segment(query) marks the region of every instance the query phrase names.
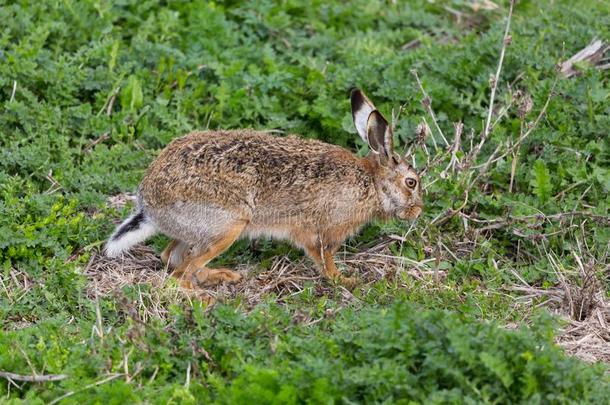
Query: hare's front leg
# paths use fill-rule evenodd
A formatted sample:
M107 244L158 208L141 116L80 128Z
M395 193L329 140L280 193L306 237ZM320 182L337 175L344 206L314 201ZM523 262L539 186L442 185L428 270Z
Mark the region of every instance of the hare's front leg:
M237 273L228 269L213 269L206 267L210 261L223 252L235 242L242 232L246 224L245 222L241 222L225 227L224 232L211 236L204 246L199 248L193 248L192 251L184 261L172 274L179 282L182 287L192 289L198 286L215 285L224 282L238 282L242 277Z
M317 265L320 269L324 277L333 280L338 281L345 286L349 288L355 287L358 282L357 278L343 276L337 268L333 257L338 247L325 246L324 244L320 243L313 246L306 246L306 252Z

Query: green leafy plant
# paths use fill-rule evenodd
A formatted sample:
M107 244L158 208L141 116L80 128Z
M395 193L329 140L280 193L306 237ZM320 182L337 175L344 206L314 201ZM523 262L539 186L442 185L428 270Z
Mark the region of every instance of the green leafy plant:
M535 195L537 196L541 203L546 203L551 196L552 189L551 180L551 175L547 168L543 160L537 160L534 165L532 170L533 178L531 182Z
M564 355L552 340L567 329L539 318L537 307L555 305L552 312L586 319L588 328L607 311L610 283L607 278L610 157L607 132L610 127L609 77L593 63L578 64L578 74L566 79L557 74L556 64L577 53L593 39L610 40L607 4L597 1L517 1L506 38L508 2L425 1L237 1L205 2L17 0L0 4L0 296L0 371L31 377L50 375L66 377L42 382L0 380L0 394L6 403L113 403L240 403L260 399L270 403L345 403L349 402L434 403L459 402L603 403L609 395L607 365L590 365ZM171 280L159 284L139 277L162 265L153 259L137 269L118 270L100 265L100 248L118 220L131 210L125 194L134 192L148 164L169 141L194 129L267 128L282 136L293 133L341 145L362 156L367 148L354 132L347 93L354 85L363 89L395 126L396 152L410 151L413 164L424 169L425 209L418 223L371 223L343 247L339 255L345 268L371 277L352 293L296 272L288 280L275 277L296 262L305 273L311 266L289 245L267 241L238 243L215 264L246 267L257 291L233 292L212 310L178 292ZM500 76L493 79L501 48L505 50ZM166 239L158 238L149 243L158 255ZM101 293L97 286L102 274L112 285ZM506 324L522 324L521 331L508 331ZM495 102L490 106L490 94L495 82Z

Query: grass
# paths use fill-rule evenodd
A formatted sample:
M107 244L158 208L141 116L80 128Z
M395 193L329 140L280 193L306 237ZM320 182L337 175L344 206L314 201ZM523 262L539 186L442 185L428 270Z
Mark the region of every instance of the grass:
M602 2L519 1L506 31L509 2L431 1L395 2L252 2L46 1L17 1L0 6L0 16L6 23L0 36L0 304L0 394L6 403L194 403L198 402L325 403L374 402L449 403L529 403L603 402L610 392L608 336L610 317L609 219L610 159L607 136L610 120L607 55L571 64L569 76L556 67L598 38L608 43L610 22ZM416 223L373 223L347 242L336 258L342 270L360 275L364 283L352 292L321 279L311 264L298 250L278 241L239 242L216 262L244 274L243 283L196 292L181 291L159 263L158 255L167 240L158 236L119 261L101 257L99 249L114 227L133 207L130 198L149 163L170 140L193 129L255 127L321 139L365 155L367 151L352 127L347 91L354 86L362 88L394 123L397 151L407 150L424 174L426 211Z

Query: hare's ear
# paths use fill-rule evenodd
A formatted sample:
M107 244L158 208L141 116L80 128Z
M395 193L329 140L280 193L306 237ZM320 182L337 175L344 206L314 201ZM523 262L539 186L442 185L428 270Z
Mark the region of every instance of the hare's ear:
M370 113L367 122L367 135L368 143L372 151L379 155L380 161L383 164L388 164L394 162L392 132L389 124L385 118L376 109Z
M365 96L363 92L358 89L354 89L351 93L351 104L353 121L359 135L366 143L369 143L367 135L367 125L370 114L376 109L372 102Z

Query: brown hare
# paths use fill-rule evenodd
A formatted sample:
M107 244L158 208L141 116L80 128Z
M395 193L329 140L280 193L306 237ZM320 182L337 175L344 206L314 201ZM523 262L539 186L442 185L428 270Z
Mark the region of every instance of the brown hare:
M241 237L253 238L262 236L289 240L303 249L318 266L325 277L351 284L354 280L341 276L332 257L344 240L372 219L398 218L411 220L418 217L423 207L421 184L417 173L404 158L393 152L392 130L386 119L360 90L354 90L351 95L352 115L358 134L370 147L370 155L361 158L338 146L295 136L280 137L253 130L238 130L193 132L171 142L149 167L138 189L138 203L135 212L115 230L104 248L108 256L115 257L158 232L173 238L160 257L171 268L183 287L190 288L227 281L236 282L241 275L228 269L207 268L208 263Z

